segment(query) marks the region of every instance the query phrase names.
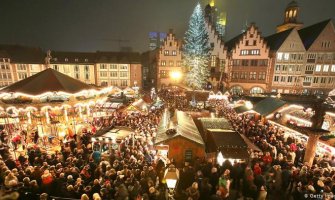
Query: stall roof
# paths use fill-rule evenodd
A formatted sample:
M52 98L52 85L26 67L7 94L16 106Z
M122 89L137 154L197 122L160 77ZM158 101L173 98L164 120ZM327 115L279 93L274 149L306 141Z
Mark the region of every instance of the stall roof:
M227 129L208 129L208 130L213 138L216 146L218 148L247 148L248 146L243 139L240 134L235 131Z
M222 154L224 158L243 159L249 159L248 146L247 144L240 134L235 131L231 130L223 129L208 129L209 132L213 142L213 144L209 144L209 145L213 145L211 149L217 151L217 150L221 151Z
M272 113L286 104L286 102L281 100L277 98L275 98L269 97L265 99L256 104L253 110L258 113L262 115L266 116Z
M158 144L172 139L178 137L182 137L186 139L190 140L203 146L205 145L203 140L191 116L190 116L186 113L182 111L177 111L176 109L174 116L175 120L167 119L167 122L164 122L164 118L169 118L170 114L170 112L169 111L165 111L164 115L167 115L164 117L163 115L163 118L160 123L158 130L157 136L154 144ZM174 134L166 134L166 131L170 128L164 124L170 124L170 122L173 123L175 130L176 128L176 133Z
M27 78L10 85L0 90L0 93L14 93L18 92L23 93L29 95L37 95L42 94L48 92L57 92L61 91L73 94L79 92L83 90L89 90L95 88L91 86L78 80L50 68L47 69Z

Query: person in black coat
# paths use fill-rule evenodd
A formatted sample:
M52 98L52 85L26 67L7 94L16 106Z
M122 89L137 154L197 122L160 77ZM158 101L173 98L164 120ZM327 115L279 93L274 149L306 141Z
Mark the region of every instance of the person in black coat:
M210 198L212 194L212 186L213 185L209 184L209 179L207 178L203 178L205 179L202 179L200 186L200 199L210 199Z

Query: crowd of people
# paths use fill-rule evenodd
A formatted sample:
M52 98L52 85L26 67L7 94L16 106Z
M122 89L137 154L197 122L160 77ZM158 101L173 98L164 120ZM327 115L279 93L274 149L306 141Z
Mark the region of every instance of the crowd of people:
M243 169L244 173L242 177L243 181L242 192L244 196L254 198L267 191L273 198L276 197L300 199L333 199L335 192L335 156L327 153L316 155L312 166L308 166L304 161L304 156L306 148L306 142L296 138L288 134L285 134L286 131L275 125L263 120L256 120L253 115L247 114L237 115L234 109L230 107L224 102L217 102L217 115L225 117L230 120L234 129L240 133L245 135L255 144L261 149L261 152L256 152L252 153L249 164ZM239 178L234 177L234 183L239 182Z
M142 199L157 200L171 198L168 194L164 177L164 173L167 167L176 164L173 160L164 160L155 154L153 147L159 122L164 108L159 109L150 110L146 113L131 113L114 112L107 118L92 121L92 125L96 127L104 127L125 126L131 128L138 137L127 137L119 144L118 149L110 149L108 156L101 156L101 152L95 149L91 139L94 134L95 130L87 130L78 136L74 136L61 143L61 151L52 153L45 152L37 145L27 148L27 154L21 154L16 160L10 152L5 140L0 142L0 183L2 183L2 196L11 193L13 199L68 199L97 200L102 199L133 200ZM215 160L203 158L196 158L191 162L183 163L179 171L179 182L172 198L190 200L209 199L216 200L246 198L261 200L278 197L284 199L331 199L335 193L335 157L330 155L318 155L312 167L303 164L303 160L305 149L305 144L285 135L283 130L267 122L261 121L246 115L237 115L235 111L227 105L226 101L221 100L214 102L218 117L226 117L231 123L233 128L240 133L245 135L262 150L252 153L249 160L231 163L227 159L221 167ZM165 90L159 94L169 109L179 107L186 110L189 105L177 92ZM4 130L0 134L5 134Z

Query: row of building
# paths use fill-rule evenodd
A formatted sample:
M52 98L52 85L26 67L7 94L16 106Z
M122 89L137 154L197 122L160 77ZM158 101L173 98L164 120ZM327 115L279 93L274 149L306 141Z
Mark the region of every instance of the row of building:
M46 52L39 48L35 48L16 45L0 45L0 87L3 87L31 76L47 68L51 68L88 84L93 84L99 86L112 86L127 87L142 86L142 75L141 54L134 52L60 52L58 51Z
M287 7L284 14L284 22L276 28L278 32L265 38L255 24L251 24L245 31L228 41L224 41L225 21L215 6L214 0L204 8L204 12L211 49L209 66L211 74L208 84L209 88L225 89L237 94L254 94L267 92L290 93L327 93L335 87L335 31L333 22L329 19L304 28L302 23L298 21L299 8L296 2L292 1ZM25 47L16 45L0 45L0 88L35 74L48 67L52 68L84 82L101 86L113 86L124 87L143 86L160 88L172 84L181 83L183 78L177 79L170 75L175 72L183 74L182 42L178 40L171 29L168 34L154 33L149 34L150 47L154 49L141 54L137 52L65 52L53 51L48 53L38 48Z
M212 48L209 66L211 73L211 77L209 81L210 87L215 87L219 89L227 89L234 93L241 94L251 94L268 92L291 93L327 93L335 88L335 34L334 25L331 19L323 21L307 27L303 28L303 24L298 21L298 16L299 8L296 2L294 1L287 5L284 15L284 21L282 25L277 26L277 33L264 37L257 26L253 23L243 32L230 40L224 41L222 36L217 29L217 23L212 23L217 10L212 2L205 7L206 24L208 32L210 44ZM144 75L144 81L155 83L159 88L174 83L179 80L174 80L168 75L176 71L183 73L182 67L181 44L177 39L175 35L170 31L165 40L164 44L158 49L146 53L147 57L151 59L148 63L143 63Z

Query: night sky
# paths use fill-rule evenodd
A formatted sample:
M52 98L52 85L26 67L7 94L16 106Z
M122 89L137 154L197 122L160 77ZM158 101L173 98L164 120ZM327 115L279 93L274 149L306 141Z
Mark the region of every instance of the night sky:
M129 40L125 42L121 42L121 46L130 46L135 51L148 51L148 32L153 31L167 32L169 28L173 28L178 38L182 38L187 27L190 16L197 2L196 0L0 0L0 44L18 44L41 47L45 49L71 51L94 51L98 50L109 51L118 51L119 44L116 40ZM276 25L282 23L285 6L292 0L216 0L216 4L219 9L227 12L227 38L229 39L240 33L245 23L255 22L265 36L275 32ZM299 18L306 26L317 22L334 17L335 0L299 0L300 10ZM200 0L203 7L207 4L209 0Z

